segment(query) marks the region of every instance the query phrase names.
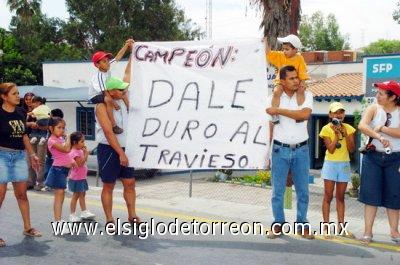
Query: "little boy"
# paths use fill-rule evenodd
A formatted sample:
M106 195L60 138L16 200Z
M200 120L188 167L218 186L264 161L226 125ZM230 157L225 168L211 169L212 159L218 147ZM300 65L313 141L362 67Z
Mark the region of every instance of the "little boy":
M306 88L306 80L310 79L307 70L307 66L302 55L298 51L302 46L300 39L296 36L291 34L283 38L277 38L280 43L282 43L282 51L272 51L269 46L265 36L264 41L266 53L266 58L270 64L274 65L277 69L279 74L279 68L287 65L291 65L295 67L298 73L298 76L300 80L300 84L299 88L296 93L297 104L300 106L304 103L305 97L304 93ZM278 73L275 80L275 87L273 92L273 96L271 104L272 107L279 107L280 102L280 98L283 92L282 85L281 87L279 75ZM274 123L278 123L279 121L277 117L274 117Z
M89 102L95 104L103 103L106 104L107 114L112 124L114 134L121 134L124 130L117 125L113 116L113 109L119 110L120 107L110 96L106 90L106 81L110 78L111 74L110 68L110 64L116 61L118 62L123 56L128 48L132 48L134 43L134 39L128 39L125 44L117 54L114 60L111 53L107 53L102 51L95 52L92 57L92 61L98 70L92 77L89 89ZM128 110L129 109L128 98L127 94L124 94L123 100Z

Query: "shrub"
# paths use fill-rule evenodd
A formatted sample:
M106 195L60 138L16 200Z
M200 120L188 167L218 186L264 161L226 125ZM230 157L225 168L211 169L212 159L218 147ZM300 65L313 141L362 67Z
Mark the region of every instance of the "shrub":
M357 173L353 173L351 176L352 189L358 190L358 189L360 185L360 175Z

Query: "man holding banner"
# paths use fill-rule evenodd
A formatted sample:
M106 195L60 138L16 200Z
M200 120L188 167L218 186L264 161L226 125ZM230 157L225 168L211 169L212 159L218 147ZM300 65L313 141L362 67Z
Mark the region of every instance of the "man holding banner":
M303 237L309 239L314 239L314 235L310 231L310 227L307 220L307 214L309 198L308 184L309 170L309 155L307 121L311 114L313 106L313 98L311 92L305 91L305 102L299 107L296 100L296 92L300 83L296 69L292 66L285 66L280 69L279 74L284 92L280 99L280 104L279 108L273 107L267 107L266 112L270 115L279 115L280 123L274 126L273 134L272 159L272 168L271 166L273 191L272 200L272 207L274 219L272 230L267 237L273 239L280 235L282 230L282 226L285 222L284 209L284 205L283 201L288 171L292 172L293 180L295 186L297 201L297 219L295 224L298 232Z

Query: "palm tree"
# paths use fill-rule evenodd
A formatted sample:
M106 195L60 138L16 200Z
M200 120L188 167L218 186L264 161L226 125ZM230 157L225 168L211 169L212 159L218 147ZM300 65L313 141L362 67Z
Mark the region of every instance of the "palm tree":
M15 11L18 17L20 17L22 20L27 21L35 14L39 14L40 10L41 0L7 0L7 5L8 5L11 12Z
M280 36L284 36L289 34L293 34L297 35L300 19L300 14L301 10L300 5L300 0L250 0L253 5L257 5L259 8L263 10L263 19L259 27L264 27L264 36L268 36L268 41L273 49L277 49L276 37Z

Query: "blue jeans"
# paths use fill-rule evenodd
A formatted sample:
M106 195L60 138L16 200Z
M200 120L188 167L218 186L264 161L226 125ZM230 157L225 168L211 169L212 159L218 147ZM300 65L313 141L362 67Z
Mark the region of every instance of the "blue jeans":
M272 169L271 167L273 192L272 197L272 207L274 219L274 222L279 223L285 223L284 208L284 195L287 177L289 170L292 174L293 180L295 186L297 201L297 218L296 222L303 223L307 223L307 214L309 199L308 183L309 179L309 148L307 144L298 148L283 147L275 144L273 144L272 148Z
M23 182L27 181L28 177L28 168L26 160L27 159L25 150L20 150L10 151L0 150L0 184L4 184L10 182Z

